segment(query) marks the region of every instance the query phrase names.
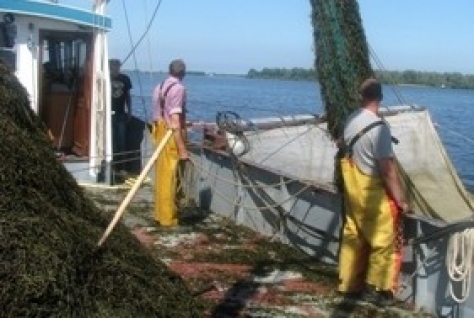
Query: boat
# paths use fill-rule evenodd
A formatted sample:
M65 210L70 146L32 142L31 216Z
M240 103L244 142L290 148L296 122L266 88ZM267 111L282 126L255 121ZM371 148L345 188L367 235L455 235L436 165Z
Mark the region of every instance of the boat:
M222 112L218 114L216 123L192 126L202 128L203 142L190 144L193 166L185 172L187 192L199 205L269 237L287 244L327 263L336 264L342 213L342 197L334 181L334 159L337 150L333 138L331 120L326 114L244 119L234 112ZM107 34L113 23L105 13L107 0L95 0L90 11L53 2L26 0L0 0L0 10L3 20L0 24L0 57L7 61L29 93L32 108L46 124L52 138L52 149L68 170L81 183L113 185L112 161L110 87L108 63L109 58ZM433 315L445 317L474 317L474 297L470 295L472 257L473 199L463 186L438 136L427 109L401 103L383 112L400 144L394 147L414 206L414 214L405 217L403 233L405 244L400 293L397 297ZM150 138L143 138L142 149L149 149ZM461 268L461 274L454 273Z

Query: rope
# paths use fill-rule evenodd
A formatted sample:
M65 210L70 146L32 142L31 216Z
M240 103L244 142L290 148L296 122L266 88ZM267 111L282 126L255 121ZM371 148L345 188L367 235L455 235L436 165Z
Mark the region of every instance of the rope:
M462 138L468 142L474 144L474 139L470 137L449 129L437 123L434 123L434 126L438 128L444 129L445 130L449 133L457 136Z
M435 252L436 252L438 247L436 245L431 249L430 249L426 256L418 267L406 278L400 286L400 291L402 291L406 289L409 285L409 282L412 281L416 274L420 271L422 267L424 267L430 258L434 256Z
M449 291L452 299L458 303L464 303L468 298L470 293L471 285L472 270L474 246L474 227L463 231L452 234L449 240L448 245L446 259L446 266L450 278L449 287ZM453 288L456 283L460 286L460 292L456 293Z
M146 29L135 45L133 47L128 55L123 59L123 63L125 63L137 48L143 40L151 28L152 25L157 14L159 8L160 8L162 1L163 0L160 0L157 4L155 8L151 18L146 28Z
M301 181L304 183L310 182L308 181L297 179L287 179L284 181L272 184L260 185L242 185L234 181L220 176L220 175L212 173L211 171L205 169L200 165L193 161L192 161L195 166L200 167L201 171L219 181L221 181L234 186L239 186L245 189L246 188L261 189L276 188L288 185L297 181ZM111 161L110 164L117 164L129 162L140 159L149 158L151 157L147 156L142 156L138 155L138 156L122 160ZM131 151L114 153L114 155L121 155L137 153L140 150ZM88 167L86 168L78 169L70 171L71 173L75 173L91 169ZM100 167L100 164L93 167L96 168Z
M136 54L135 51L137 50L132 50L131 53L132 54L135 67L135 75L137 78L139 86L141 105L142 103L142 110L145 116L145 119L149 119L148 111L145 103L143 91L143 87L139 70ZM126 8L124 0L122 0L122 6L124 11L126 22L129 39L132 48L134 47L134 43L133 39L129 20L128 11ZM131 105L128 106L131 107Z
M292 195L278 202L276 202L270 205L260 206L248 206L240 204L235 203L235 201L230 200L219 191L218 188L209 185L212 190L221 198L228 203L230 203L247 210L254 211L256 210L269 209L280 207L287 202L293 199L311 187L313 185L307 184ZM191 163L198 168L202 168L199 164L192 159L190 159ZM230 183L235 186L239 186L246 187L239 183L234 182ZM253 186L248 187L256 189L259 187ZM200 171L204 171L203 169Z
M381 60L378 56L373 48L369 45L368 44L370 54L376 64L379 68L381 70L387 71L387 70L384 66ZM389 86L394 94L398 100L402 105L406 105L407 103L405 99L402 95L400 91L401 90L396 89L396 86L392 85ZM413 109L415 107L411 106L412 110ZM391 82L394 83L393 79Z
M267 193L264 199L258 190L260 188L253 184L249 177L245 176L241 170L236 169L235 161L233 161L234 175L237 178L241 178L238 183L232 182L231 184L237 187L237 190L248 187L257 190L254 195L258 197L262 203L266 203L262 206L257 205L251 206L242 204L242 196L239 194L230 199L219 191L217 187L209 185L214 195L220 198L225 202L233 206L231 207L244 209L248 211L276 210L278 214L277 226L271 225L272 229L273 229L271 237L272 238L277 234L286 223L287 218L291 217L282 210L282 205L289 201L293 200L303 192L307 190L312 185L306 185L293 194L278 202L275 202ZM191 159L190 161L196 169L201 166ZM242 178L250 185L244 185L241 181Z
M240 179L238 182L220 177L218 174L214 174L205 169L192 159L191 160L194 166L204 172L206 176L211 176L217 180L223 181L230 185L236 186L240 189L250 189L259 190L284 186L298 180L290 179L285 182L281 182L269 185L258 185L251 181L247 174L244 174L244 167L237 157L232 155L232 151L230 154L233 160L234 172L239 171L241 175L233 174L236 178L242 178L246 180L246 184L243 184ZM233 200L229 199L225 196L215 187L210 186L215 194L226 202L234 206L242 208L250 211L257 210L267 209L267 210L279 208L284 204L292 200L313 185L307 184L296 192L296 193L278 202L268 203L263 206L247 206L239 203L241 199L239 195ZM242 130L242 126L251 124L251 122L243 120L237 113L228 111L226 112L220 112L217 114L216 121L219 128L232 133L237 133ZM307 130L299 134L293 139L287 142L274 152L265 158L262 162L266 160L277 152L308 132L314 128L310 126ZM267 202L257 191L257 195L261 201L266 203ZM279 217L283 218L282 213Z
M303 132L299 134L293 138L289 141L285 143L278 148L274 151L261 160L260 163L262 163L264 162L280 151L284 148L292 143L304 135L311 131L314 127L312 126L310 126Z
M140 159L150 158L150 156L144 156L138 155L140 156L132 157L127 159L111 161L109 163L113 164L117 164L129 162L134 161ZM85 168L84 168L68 171L72 174L80 172L89 170L92 168L100 168L102 164L98 164L91 166L89 165ZM119 153L113 153L116 154L124 154L137 153L138 151L137 149L136 151L132 151ZM89 159L98 158L102 158L99 156L95 156L97 157L89 157Z
M421 238L409 241L407 245L413 246L422 244L428 241L438 241L442 238L450 235L446 251L445 262L448 275L450 279L448 284L449 288L449 293L452 299L458 303L463 303L469 298L471 287L472 269L474 253L474 229L472 226L472 220L457 223L445 227ZM407 288L409 283L440 247L436 244L426 254L425 258L421 263L408 277L401 286L401 290ZM459 292L455 292L455 286L459 288Z

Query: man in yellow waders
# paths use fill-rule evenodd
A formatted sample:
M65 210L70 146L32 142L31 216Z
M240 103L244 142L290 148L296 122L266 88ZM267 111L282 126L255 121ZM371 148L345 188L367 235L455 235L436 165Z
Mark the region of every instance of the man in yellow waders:
M182 60L178 59L172 61L169 66L169 74L168 78L155 88L153 94L153 121L154 121L152 133L155 143L158 144L164 137L169 129L173 130L173 134L165 146L155 165L155 178L157 182L155 184L155 220L165 229L177 229L178 225L177 198L177 190L179 182L178 173L179 163L190 159L185 145L186 137L186 129L185 125L186 121L186 92L182 81L186 73L186 67Z
M361 84L360 91L362 105L347 120L344 129L344 155L340 162L344 185L345 217L339 254L339 292L352 297L360 297L379 306L387 306L395 303L394 295L398 282L398 277L401 264L401 247L397 241L399 217L399 212L408 212L409 208L403 192L396 167L391 141L391 133L388 124L379 117L378 113L382 96L382 85L374 79L368 79Z

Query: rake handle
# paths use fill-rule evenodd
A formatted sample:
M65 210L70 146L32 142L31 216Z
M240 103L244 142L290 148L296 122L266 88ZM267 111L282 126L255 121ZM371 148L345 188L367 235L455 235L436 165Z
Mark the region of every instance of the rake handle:
M127 207L140 186L153 165L159 156L162 150L170 138L173 132L170 128L164 137L161 141L137 179L133 186L128 193L117 210L112 220L108 226L106 230L99 241L97 245L99 247L103 244L110 234L125 211L126 207Z

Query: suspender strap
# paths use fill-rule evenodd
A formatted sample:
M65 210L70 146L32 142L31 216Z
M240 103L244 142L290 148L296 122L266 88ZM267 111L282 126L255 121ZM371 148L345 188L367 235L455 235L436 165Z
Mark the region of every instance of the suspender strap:
M352 156L353 147L358 140L365 134L373 128L377 126L385 124L385 122L381 120L380 121L376 121L372 123L365 127L354 136L349 143L349 145L344 146L343 149L343 154L345 154L348 156ZM393 143L398 144L398 139L392 136L391 139Z
M384 124L384 122L380 120L372 123L365 127L354 136L347 147L347 148L351 153L352 151L352 149L356 142L365 134L373 128L380 125Z
M385 122L381 120L373 122L365 127L354 136L351 140L348 145L344 145L338 152L338 156L352 156L353 148L353 147L358 140L365 134L373 128L380 125L384 125L386 123ZM391 139L394 144L398 144L399 140L391 135Z
M168 86L162 96L160 95L159 99L160 105L160 112L162 117L164 116L165 100L167 95L170 90L177 82L173 82ZM161 93L164 83L163 81L160 86L160 93Z

